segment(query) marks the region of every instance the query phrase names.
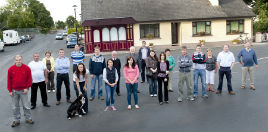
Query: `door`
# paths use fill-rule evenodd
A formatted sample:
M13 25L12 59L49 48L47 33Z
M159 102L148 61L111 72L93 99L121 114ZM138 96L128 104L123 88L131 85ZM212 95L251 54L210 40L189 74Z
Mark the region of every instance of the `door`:
M177 45L178 43L178 23L171 23L172 35L172 45Z

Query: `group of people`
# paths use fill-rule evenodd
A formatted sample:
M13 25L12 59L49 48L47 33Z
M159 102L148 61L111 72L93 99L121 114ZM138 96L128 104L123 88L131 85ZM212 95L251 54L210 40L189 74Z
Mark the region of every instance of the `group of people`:
M140 83L149 82L149 96L154 97L158 97L159 104L168 103L169 99L168 94L173 91L172 81L175 65L177 64L179 69L179 75L178 86L179 92L178 101L182 102L184 98L183 91L184 82L187 87L187 94L186 99L193 101L198 98L198 79L201 79L202 92L201 96L208 99L208 91L214 92L214 80L216 72L219 71L219 83L215 94L221 94L222 90L223 77L226 76L229 95L235 95L232 86L231 80L232 76L231 72L235 63L235 59L234 54L230 51L228 45L224 45L223 51L219 53L217 57L213 56L212 49L207 49L207 53L203 53L201 44L196 46L196 50L192 55L188 54L186 45L181 47L181 54L178 55L176 63L168 48L157 57L156 52L145 45L147 42L143 41L138 53L135 53L135 47L130 47L130 52L126 57L126 62L123 66L123 71L127 93L128 110L132 109L131 100L132 93L134 97L134 105L136 109L140 108L138 104L138 91L139 76L141 75ZM61 97L61 87L63 82L66 89L66 102L72 103L70 91L69 71L70 65L70 59L64 55L64 49L59 49L59 56L55 59L51 56L51 52L47 51L42 61L40 61L38 52L33 54L33 60L27 65L23 64L22 60L22 56L18 55L14 56L15 64L8 69L7 82L7 88L12 99L14 120L11 126L16 128L20 123L20 107L19 103L20 99L22 102L26 123L33 124L30 109L36 109L37 94L38 88L40 89L43 106L50 107L47 101L47 93L56 92L56 105L60 105ZM104 111L113 110L117 110L115 107L115 93L119 96L121 95L120 91L121 63L116 51L112 51L112 57L106 61L102 55L98 46L94 48L94 53L89 60L89 70L85 65L85 55L76 44L75 49L71 54L71 58L73 63L73 86L77 97L82 94L87 98L83 107L86 113L88 113L88 100L92 102L95 98L95 91L97 83L98 85L98 99L103 101L102 83L105 82L106 100L106 106ZM250 76L250 89L255 90L253 75L254 64L258 67L257 57L255 51L251 48L251 44L247 43L244 48L238 53L237 58L242 66L242 83L241 88L246 88L246 76L248 72ZM89 78L91 78L91 86L89 98L87 92L87 86ZM31 107L28 101L28 91L31 87ZM56 72L56 88L55 90L54 77ZM191 69L193 69L193 79L191 78ZM194 83L194 87L192 90L192 79Z

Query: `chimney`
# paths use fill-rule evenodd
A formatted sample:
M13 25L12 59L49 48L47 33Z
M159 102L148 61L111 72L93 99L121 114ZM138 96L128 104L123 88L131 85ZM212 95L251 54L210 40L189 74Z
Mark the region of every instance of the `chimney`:
M209 0L212 6L219 6L219 0Z

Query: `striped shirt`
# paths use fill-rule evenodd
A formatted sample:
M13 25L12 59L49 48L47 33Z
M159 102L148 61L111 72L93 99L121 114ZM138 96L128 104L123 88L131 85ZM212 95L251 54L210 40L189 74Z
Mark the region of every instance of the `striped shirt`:
M71 55L71 59L73 59L73 64L77 64L76 65L80 63L84 63L83 60L85 57L83 52L79 50L79 51L77 54L76 51L73 51Z

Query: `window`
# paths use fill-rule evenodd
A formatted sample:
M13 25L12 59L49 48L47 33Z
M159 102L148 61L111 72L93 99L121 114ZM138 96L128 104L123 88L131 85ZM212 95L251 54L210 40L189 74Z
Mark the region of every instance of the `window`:
M226 25L226 30L227 34L236 34L243 33L244 31L244 20L227 20Z
M198 36L211 35L211 22L209 21L203 21L201 22L193 22L192 25L193 32L193 36Z
M100 42L100 34L99 30L94 30L93 34L94 36L94 42Z
M109 29L107 28L103 28L102 31L102 38L103 36L102 41L110 41L110 36Z
M112 41L118 41L118 35L117 28L116 27L112 27L110 32L111 40Z
M12 38L12 33L9 33L9 37Z
M124 27L120 27L118 31L119 36L119 40L126 40L126 29Z
M140 38L158 38L160 37L159 32L159 24L140 24Z

